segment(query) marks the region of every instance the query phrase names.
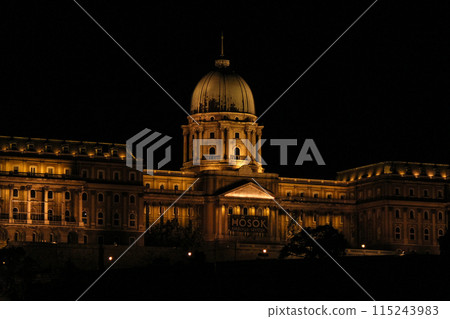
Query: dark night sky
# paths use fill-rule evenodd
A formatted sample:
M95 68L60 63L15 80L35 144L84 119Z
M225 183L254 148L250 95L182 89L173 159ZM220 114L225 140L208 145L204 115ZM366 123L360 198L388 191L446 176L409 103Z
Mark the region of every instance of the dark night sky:
M278 149L268 145L263 148L263 156L269 164L266 171L294 177L334 177L336 171L385 160L397 160L448 163L448 121L450 54L450 4L445 1L394 1L380 0L259 122L265 126L263 138L314 138L327 166L278 166ZM8 1L0 3L1 106L2 114L0 135L26 136L115 142L124 143L126 139L146 127L174 137L172 145L174 159L167 169L178 169L181 165L182 139L180 125L186 123L186 116L86 15L73 1ZM214 59L219 52L220 31L225 33L225 51L235 69L249 83L255 97L257 114L261 114L373 1L299 1L287 4L265 1L176 3L170 2L92 1L80 0L80 4L178 101L188 109L191 94L199 79L212 69ZM292 165L301 148L290 148Z

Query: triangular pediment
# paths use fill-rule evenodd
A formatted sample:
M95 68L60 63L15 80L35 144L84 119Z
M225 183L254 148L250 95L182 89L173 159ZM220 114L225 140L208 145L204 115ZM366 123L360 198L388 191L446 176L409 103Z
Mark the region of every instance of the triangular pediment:
M273 200L274 198L270 191L265 190L261 189L261 187L251 182L248 183L241 186L228 191L222 195L226 197L245 198L268 199L269 199Z

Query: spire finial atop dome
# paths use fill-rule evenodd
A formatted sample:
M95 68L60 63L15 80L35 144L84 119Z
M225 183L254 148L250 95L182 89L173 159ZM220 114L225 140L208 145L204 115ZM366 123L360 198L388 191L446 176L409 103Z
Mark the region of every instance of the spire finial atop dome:
M230 60L224 58L224 39L223 32L221 32L221 52L219 58L215 60L215 66L218 68L226 68L230 66Z

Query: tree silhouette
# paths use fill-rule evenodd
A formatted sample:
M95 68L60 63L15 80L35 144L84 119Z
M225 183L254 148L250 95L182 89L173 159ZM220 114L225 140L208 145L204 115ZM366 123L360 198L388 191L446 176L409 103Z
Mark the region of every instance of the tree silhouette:
M280 258L285 258L289 256L295 256L309 258L321 258L327 255L317 244L318 242L331 256L335 257L344 255L347 242L342 233L341 233L330 225L325 225L314 228L307 227L302 230L297 232L291 237L289 241L282 249L280 253Z

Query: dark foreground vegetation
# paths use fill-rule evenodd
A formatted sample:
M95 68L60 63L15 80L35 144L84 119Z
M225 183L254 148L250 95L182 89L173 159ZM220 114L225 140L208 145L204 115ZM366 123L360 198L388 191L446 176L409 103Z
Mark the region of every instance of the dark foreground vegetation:
M136 269L111 269L81 300L369 300L366 294L334 263L329 259L291 260L259 260L240 262L207 263L193 258L174 264L166 260L156 260L150 265ZM356 257L342 257L337 260L376 300L450 300L450 261L440 256L414 256ZM58 269L43 273L39 272L39 266L35 265L18 251L18 262L14 266L16 270L2 266L0 274L1 296L2 300L76 300L100 273L79 271L68 264ZM20 264L27 262L26 266Z

